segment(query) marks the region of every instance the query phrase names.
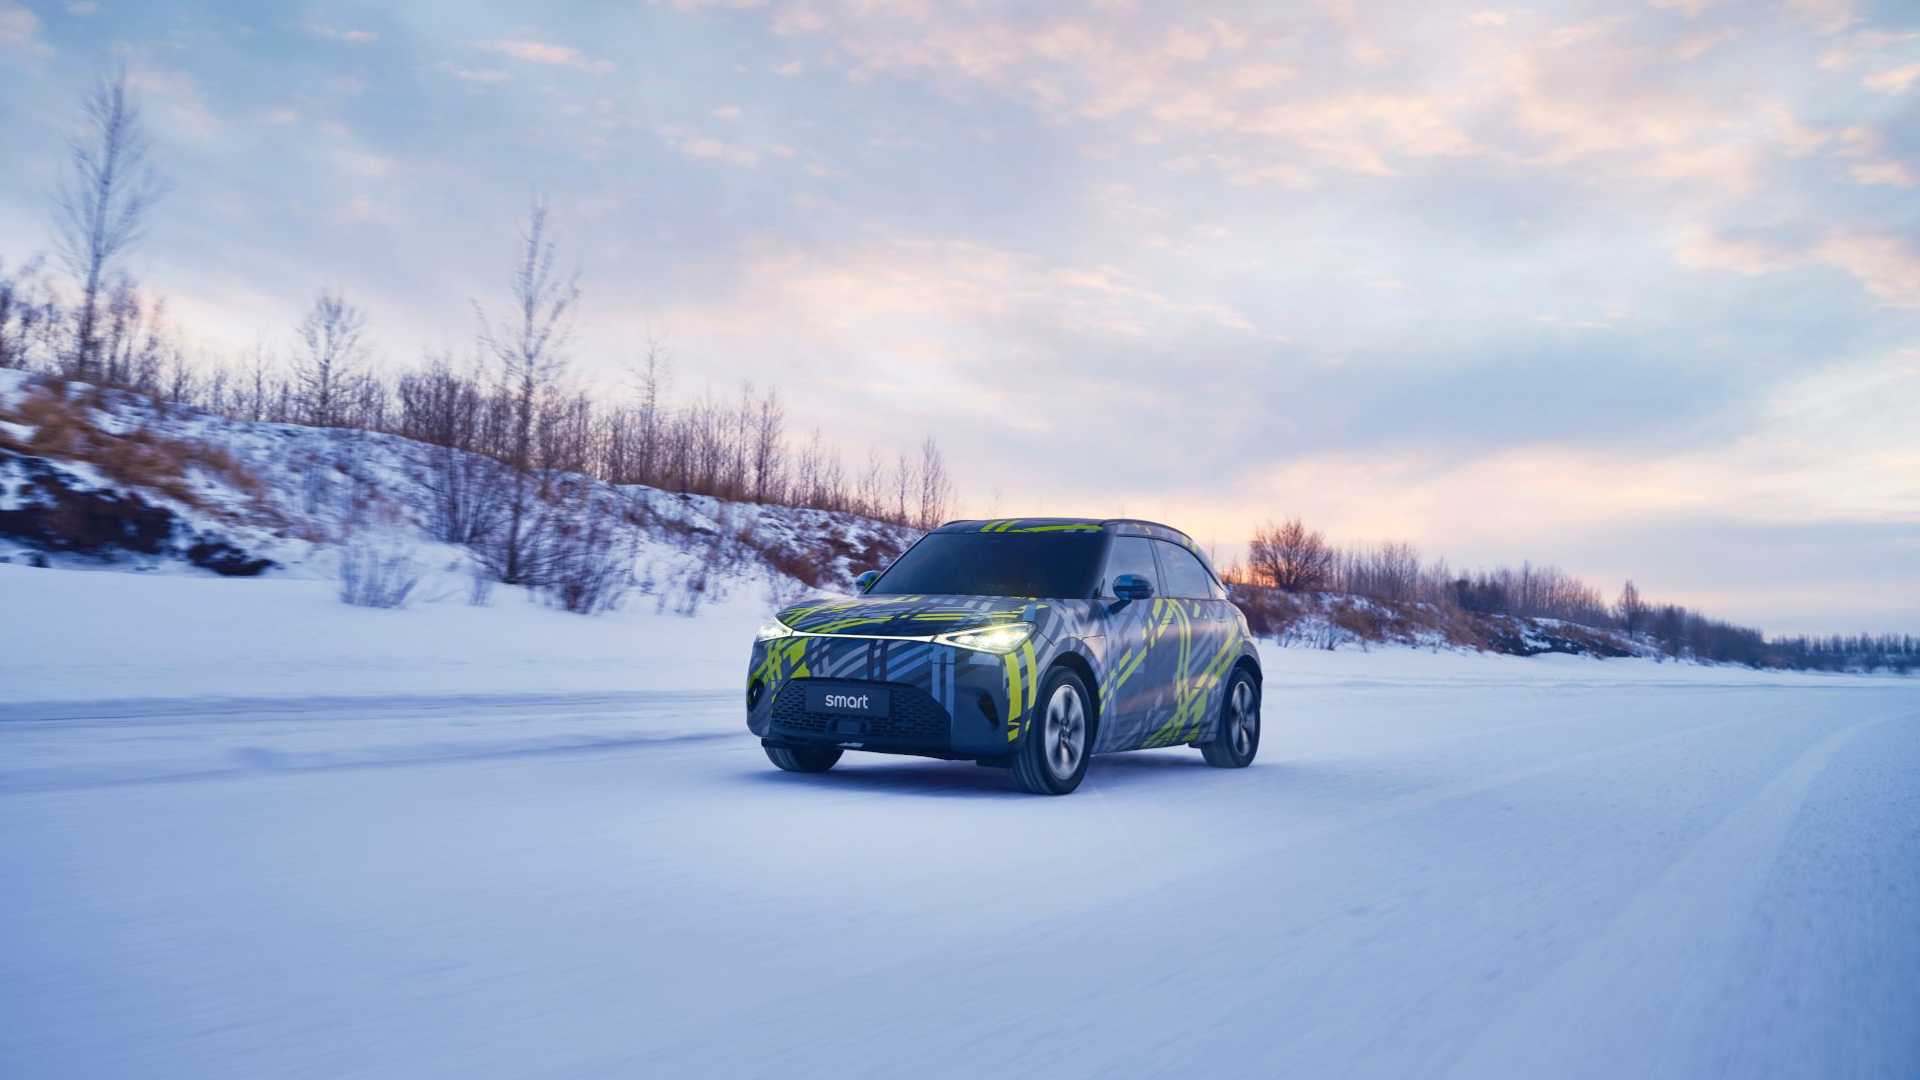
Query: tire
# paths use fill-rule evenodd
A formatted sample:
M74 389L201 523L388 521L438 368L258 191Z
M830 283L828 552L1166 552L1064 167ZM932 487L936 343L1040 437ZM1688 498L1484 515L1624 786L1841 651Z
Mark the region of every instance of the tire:
M841 758L843 751L838 747L798 747L764 746L765 753L771 762L784 771L803 773L818 773L827 771Z
M1231 675L1222 700L1220 722L1214 737L1198 745L1207 764L1219 768L1244 768L1252 763L1258 752L1260 737L1260 688L1248 671L1240 667Z
M1050 670L1036 699L1038 713L1029 718L1028 727L1011 762L1012 771L1021 788L1033 794L1064 795L1076 790L1086 773L1093 739L1092 700L1080 678L1065 666Z

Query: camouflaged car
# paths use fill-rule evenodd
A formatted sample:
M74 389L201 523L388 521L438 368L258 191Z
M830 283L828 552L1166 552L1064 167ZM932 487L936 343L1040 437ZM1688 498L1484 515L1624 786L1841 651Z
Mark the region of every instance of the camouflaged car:
M962 760L1009 767L1023 789L1063 795L1077 788L1094 753L1189 745L1214 766L1236 768L1251 764L1259 747L1261 670L1245 621L1191 538L1173 528L1138 520L1001 519L952 522L929 533L882 572L860 575L856 597L808 602L784 609L756 635L746 685L748 724L778 768L798 772L827 771L848 749Z

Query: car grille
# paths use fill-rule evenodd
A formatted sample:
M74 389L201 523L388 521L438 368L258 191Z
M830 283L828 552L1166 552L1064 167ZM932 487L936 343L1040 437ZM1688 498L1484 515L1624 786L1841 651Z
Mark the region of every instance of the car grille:
M887 684L891 694L891 708L888 716L863 718L864 730L860 735L842 734L840 738L851 741L869 739L946 745L949 735L949 714L927 692L919 688L897 684ZM771 718L775 728L798 734L825 736L834 718L809 713L805 708L805 680L791 680L780 690L772 709Z

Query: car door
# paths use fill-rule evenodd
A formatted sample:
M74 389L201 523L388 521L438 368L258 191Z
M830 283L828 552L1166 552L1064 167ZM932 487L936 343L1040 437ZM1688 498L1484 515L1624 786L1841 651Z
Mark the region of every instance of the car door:
M1129 749L1141 745L1152 729L1147 726L1154 703L1149 666L1154 612L1162 586L1151 539L1138 536L1114 535L1109 545L1097 603L1104 626L1105 670L1099 690L1102 714L1096 751ZM1113 582L1124 573L1142 576L1154 585L1155 598L1121 604L1114 592Z
M1178 745L1193 742L1207 734L1217 718L1221 687L1235 654L1238 624L1222 589L1198 556L1185 546L1157 538L1151 541L1161 570L1163 594L1149 634L1152 676L1159 691L1148 704L1147 732L1141 746Z

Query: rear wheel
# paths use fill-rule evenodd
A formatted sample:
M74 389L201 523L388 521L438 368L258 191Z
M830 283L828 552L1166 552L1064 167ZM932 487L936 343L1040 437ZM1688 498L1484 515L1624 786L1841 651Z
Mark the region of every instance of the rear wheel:
M841 758L843 751L837 747L787 747L770 745L763 747L770 761L781 769L789 772L814 773L827 771Z
M1084 777L1092 745L1090 697L1080 679L1069 668L1057 667L1050 672L1037 699L1041 704L1041 715L1031 720L1023 741L1012 760L1013 775L1024 790L1035 794L1063 795L1074 791Z
M1222 704L1222 713L1218 730L1213 738L1199 745L1206 763L1218 768L1242 768L1252 763L1258 751L1260 736L1260 694L1252 676L1246 669L1237 669L1231 677Z

